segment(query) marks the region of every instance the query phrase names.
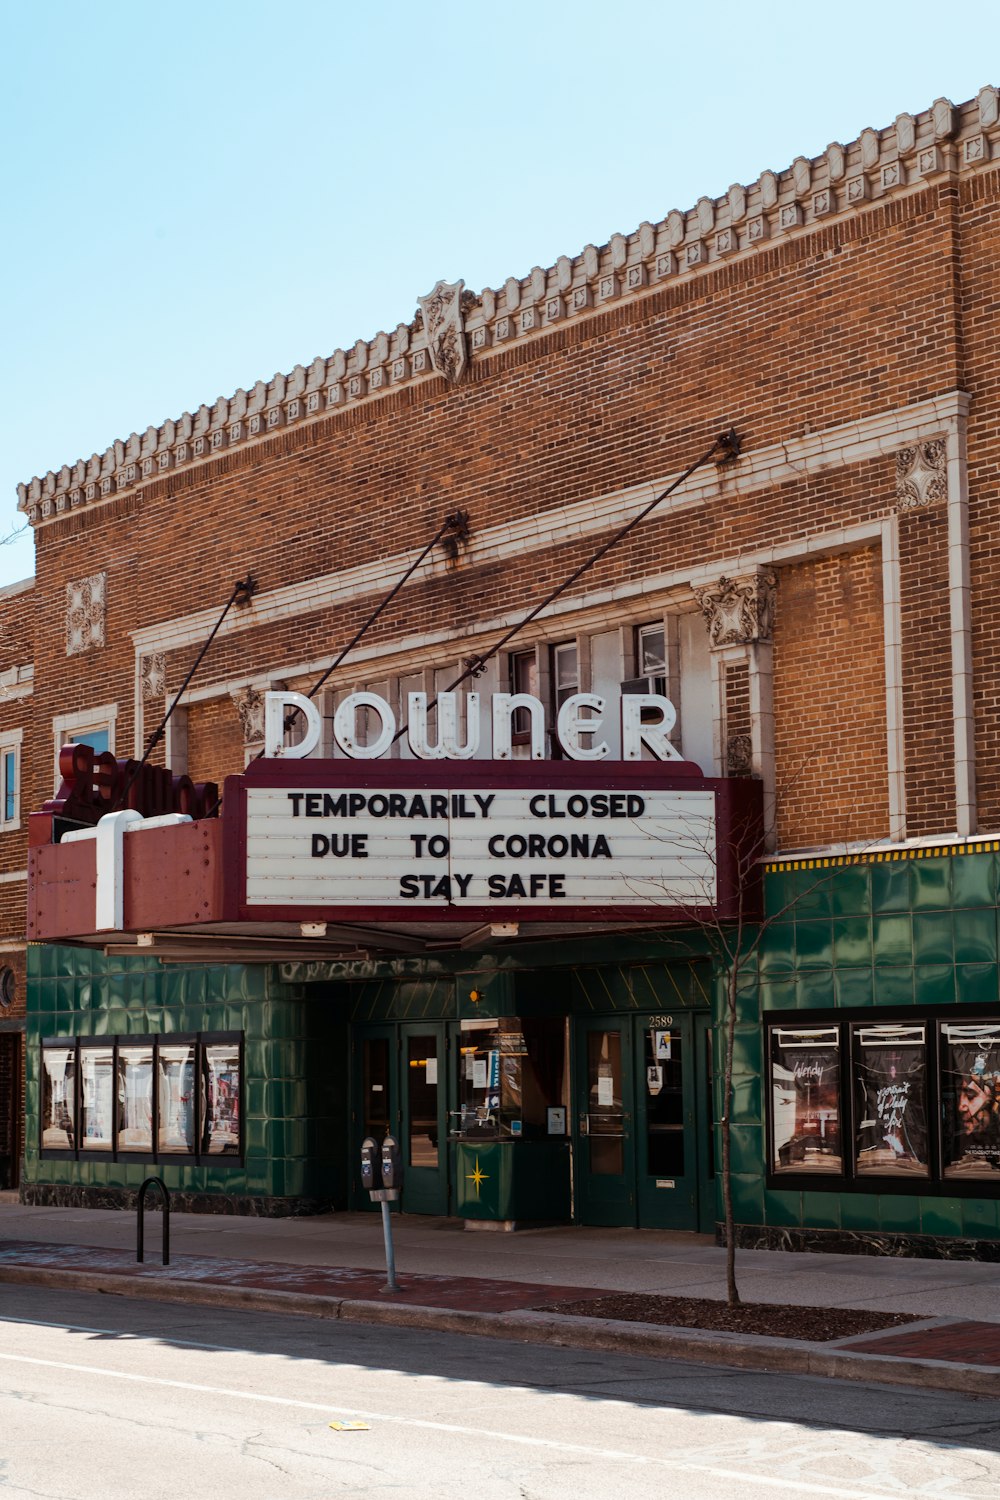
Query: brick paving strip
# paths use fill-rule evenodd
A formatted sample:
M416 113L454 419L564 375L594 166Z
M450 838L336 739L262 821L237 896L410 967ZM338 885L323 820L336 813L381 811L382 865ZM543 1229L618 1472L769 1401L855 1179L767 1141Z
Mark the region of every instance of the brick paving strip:
M962 1320L944 1323L939 1326L870 1335L848 1342L839 1340L836 1347L840 1350L870 1353L900 1358L916 1358L1000 1368L1000 1323Z
M636 1324L560 1312L554 1303L578 1303L608 1296L605 1290L462 1277L401 1273L402 1290L394 1295L381 1292L385 1273L357 1268L303 1266L181 1254L166 1267L150 1262L138 1266L130 1251L18 1241L0 1243L0 1283L30 1284L281 1313L467 1334L712 1365L959 1391L1000 1399L1000 1324L941 1319L902 1332L882 1331L851 1340L820 1344L800 1340Z
M294 1266L286 1263L247 1261L234 1258L188 1255L172 1256L169 1267L160 1266L158 1246L147 1247L148 1260L137 1265L133 1253L123 1250L17 1241L0 1244L0 1267L18 1267L105 1274L155 1282L169 1281L250 1288L342 1300L378 1299L387 1303L498 1313L535 1306L542 1302L572 1302L605 1296L606 1292L586 1288L439 1275L399 1273L401 1291L384 1294L385 1272L341 1267Z

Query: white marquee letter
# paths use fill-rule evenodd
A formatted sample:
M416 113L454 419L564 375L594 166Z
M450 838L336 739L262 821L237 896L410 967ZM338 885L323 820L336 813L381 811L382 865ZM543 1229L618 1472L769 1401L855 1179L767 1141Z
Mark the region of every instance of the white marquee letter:
M683 760L683 756L667 738L676 723L676 710L669 699L660 694L624 694L621 699L623 760L640 760L644 743L659 760ZM656 723L642 723L643 710L652 710L660 715Z
M581 737L594 735L602 725L605 699L590 693L578 693L568 698L562 705L558 713L557 730L559 741L569 758L576 760L599 760L609 755L609 746L605 740L585 746L581 742ZM595 717L584 717L579 710L594 709Z
M265 695L265 758L280 758L291 759L307 757L320 742L322 723L319 711L312 701L298 693L289 691L281 692L268 691ZM305 735L301 742L293 746L284 746L284 721L291 708L299 709L305 716L307 726Z
M436 744L431 745L428 738L428 694L421 692L408 693L408 742L414 755L422 759L472 759L478 750L480 737L479 693L467 693L467 730L465 744L458 742L458 716L457 693L444 691L436 695L438 735Z
M337 744L350 758L375 759L385 753L393 742L396 731L395 716L388 702L379 695L364 690L349 694L337 707L334 717L334 736ZM379 714L381 729L377 739L364 745L357 739L356 716L358 708L367 708Z
M519 709L525 709L530 716L530 759L544 759L545 741L544 709L540 700L533 695L521 693L511 694L500 693L493 695L492 718L492 751L494 760L507 760L512 758L512 720L514 712Z

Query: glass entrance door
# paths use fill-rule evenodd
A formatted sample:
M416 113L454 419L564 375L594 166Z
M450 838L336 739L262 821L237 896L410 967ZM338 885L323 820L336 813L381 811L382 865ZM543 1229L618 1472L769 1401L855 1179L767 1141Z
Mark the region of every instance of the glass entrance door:
M404 1024L400 1029L401 1123L400 1137L404 1164L403 1208L408 1212L445 1215L448 1211L446 1045L444 1023L422 1023Z
M624 1016L576 1023L575 1079L576 1100L574 1150L575 1217L580 1223L689 1230L699 1229L700 1183L710 1171L708 1126L712 1115L706 1080L698 1073L693 1014L666 1016ZM707 1029L699 1029L700 1057L705 1053Z
M633 1051L637 1092L641 1101L637 1108L637 1178L638 1222L640 1226L688 1230L698 1229L698 1161L700 1144L695 1119L695 1074L690 1015L668 1017L634 1017Z
M368 1134L380 1143L388 1130L400 1141L404 1170L401 1210L408 1212L445 1215L448 1211L445 1040L445 1025L436 1021L399 1025L375 1025L356 1028L353 1041L354 1139L350 1164L351 1204L358 1208L376 1208L360 1185L360 1145Z
M584 1022L577 1026L576 1065L576 1217L581 1223L601 1225L623 1225L636 1223L633 1111L633 1077L630 1018Z

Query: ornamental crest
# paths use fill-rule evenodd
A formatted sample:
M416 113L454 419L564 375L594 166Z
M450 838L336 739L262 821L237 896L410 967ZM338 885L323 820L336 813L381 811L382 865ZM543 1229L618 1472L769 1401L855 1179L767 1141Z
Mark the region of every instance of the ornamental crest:
M896 456L896 496L899 509L917 508L947 497L947 470L946 447L944 439L935 439L899 451Z
M694 590L709 631L711 647L770 640L771 636L776 579L773 573L760 573L737 579L720 578L718 586Z
M66 584L66 655L72 656L103 647L105 643L105 624L106 572L102 572Z
M427 346L434 369L450 383L455 384L461 380L467 366L467 355L462 306L463 281L452 284L440 280L428 296L418 298L423 318Z
M245 747L250 747L264 740L265 700L263 695L251 685L244 690L233 692L231 695L236 705L241 723Z

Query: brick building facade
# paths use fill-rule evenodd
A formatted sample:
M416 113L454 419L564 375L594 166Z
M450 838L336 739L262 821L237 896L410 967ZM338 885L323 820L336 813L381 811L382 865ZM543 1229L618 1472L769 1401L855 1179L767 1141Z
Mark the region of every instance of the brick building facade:
M643 681L677 706L676 748L710 777L759 779L767 824L766 935L737 1029L736 1212L748 1241L895 1235L984 1255L1000 1244L1000 1061L996 865L1000 826L999 683L993 664L1000 394L996 374L1000 116L995 88L957 109L947 101L808 160L478 295L439 285L414 322L217 401L21 487L20 503L36 530L35 584L0 591L0 744L17 787L0 828L0 919L12 999L0 1017L0 1090L26 1061L25 1195L118 1194L135 1186L156 1153L123 1125L125 1065L180 1097L188 1068L202 1079L197 1118L238 1092L239 1145L210 1151L207 1134L166 1166L179 1192L261 1212L356 1202L352 1163L360 1133L388 1122L412 1133L410 1209L506 1219L570 1216L593 1222L711 1226L717 1219L712 1121L718 1118L718 977L698 936L651 924L419 942L412 933L268 937L267 962L252 961L265 934L228 933L215 963L157 933L30 947L24 973L28 814L52 797L58 746L71 739L137 757L239 579L254 576L257 593L232 609L168 728L161 758L176 773L221 783L258 753L266 690L308 691L449 515L467 513L469 534L448 534L322 690L323 759L343 760L330 730L336 705L357 688L376 692L404 713L408 691L439 692L730 427L743 443L738 462L699 469L467 684L483 694L526 688L556 708L568 691L616 694ZM500 1108L496 1139L463 1131L483 1020L537 1048L535 1131ZM469 1198L472 1156L505 1183L497 1199ZM85 1117L104 1096L114 1123L88 1147Z

